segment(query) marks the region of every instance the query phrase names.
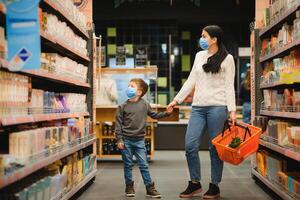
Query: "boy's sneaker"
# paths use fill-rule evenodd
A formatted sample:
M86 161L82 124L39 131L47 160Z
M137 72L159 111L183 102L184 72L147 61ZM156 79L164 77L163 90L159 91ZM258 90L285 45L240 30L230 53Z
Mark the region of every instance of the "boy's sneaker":
M215 199L220 197L220 190L218 186L214 184L210 183L209 188L209 190L203 195L203 199Z
M135 195L134 186L134 182L130 182L132 183L126 184L126 187L125 192L127 197L134 197Z
M188 188L187 186L186 190L179 195L180 198L190 198L197 194L201 193L202 191L202 187L200 182L195 182L197 183L190 181L189 180Z
M155 189L154 183L149 184L151 185L146 186L147 195L148 197L157 198L161 198L161 194Z

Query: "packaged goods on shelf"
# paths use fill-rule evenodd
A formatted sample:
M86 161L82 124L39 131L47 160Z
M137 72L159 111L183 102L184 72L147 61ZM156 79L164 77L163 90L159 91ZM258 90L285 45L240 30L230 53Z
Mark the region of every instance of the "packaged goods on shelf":
M298 146L300 147L300 126L292 126L287 128L288 142L293 145Z
M0 26L0 58L5 59L7 54L7 49L5 36L5 32L4 28Z
M296 82L300 82L299 80L300 74L300 51L296 50L292 51L291 51L290 55L286 56L282 58L277 58L273 59L273 61L265 63L263 75L261 77L261 84L283 83L290 84Z
M105 155L119 155L120 153L120 151L117 146L117 140L115 139L103 139L102 142L102 154Z
M49 73L53 73L62 76L66 77L80 81L85 82L87 81L87 73L88 69L87 66L85 66L74 61L66 57L63 57L57 54L53 53L42 53L41 56L41 69Z
M25 131L10 133L9 138L9 154L14 156L19 159L23 159L32 161L38 158L43 157L56 152L63 148L66 148L70 145L74 145L74 142L79 142L78 139L84 138L90 134L90 123L89 119L85 119L82 117L78 119L69 119L68 122L55 122L52 127L47 127L27 130ZM49 123L45 123L45 125L51 125L50 121ZM72 120L72 123L69 123L69 120Z
M274 20L278 19L278 17L294 7L300 2L299 0L276 0L272 1L269 2L271 2L270 7L266 8L265 8L264 12L263 25L266 26L273 22Z
M269 180L273 183L280 186L287 191L293 196L296 197L300 197L299 182L300 184L300 171L289 171L287 165L287 161L272 154L265 151L258 151L256 155L257 169L258 172Z
M294 89L273 90L267 90L266 88L263 92L264 101L263 104L263 109L274 111L289 112L299 112L299 92Z
M266 156L266 175L269 180L273 181L278 183L279 182L278 173L280 171L286 171L286 161L269 153L268 154L264 156Z
M83 55L87 55L87 41L75 34L71 28L67 26L67 24L58 20L57 16L47 13L43 12L42 28L47 34L69 46L77 52L81 53Z
M293 35L292 35L294 40L296 40L300 38L300 11L297 11L296 14L296 18L293 22Z
M262 129L263 134L267 128L269 119L268 117L260 116L255 116L255 118L253 124L258 127L261 127Z
M300 197L300 187L299 189L300 183L300 172L285 172L279 171L278 174L279 184L283 187L288 191L294 194L298 197Z
M13 102L11 101L20 102L28 102L28 88L29 78L25 76L12 73L3 71L0 71L0 83L1 91L0 98L0 102Z
M82 94L68 93L57 93L40 90L34 89L32 89L32 92L30 106L31 104L30 114L55 113L71 113L86 112L87 108L86 99L86 95Z
M85 94L67 93L61 93L59 94L60 98L64 100L63 103L69 110L71 113L80 111L81 112L86 112L87 109L86 96Z
M260 150L256 153L256 160L257 170L262 176L266 177L266 170L267 172L266 165L266 155L265 157L266 153L264 151Z
M290 123L277 120L269 120L268 125L267 131L266 131L265 135L267 135L271 137L272 138L276 139L278 143L278 145L283 146L288 144L288 127L292 126L291 125Z
M68 18L72 20L71 21L75 22L75 24L80 26L81 28L86 29L87 22L86 17L74 4L74 1L72 0L51 0L51 2L57 2L57 4L62 10L64 14L68 15Z
M27 113L28 104L29 98L29 87L28 89L29 82L29 78L25 76L12 73L3 71L0 71L0 105L1 103L0 110L0 117L11 115L17 116L18 115L26 115Z
M30 179L26 179L13 188L8 188L0 194L0 199L3 200L15 199L20 200L34 199L45 200L60 199L70 191L87 176L95 169L95 156L92 154L82 152L84 151L79 151L50 165L46 168L40 171L40 173L31 176Z
M115 124L115 123L110 122L106 122L102 124L102 135L105 136L114 136Z

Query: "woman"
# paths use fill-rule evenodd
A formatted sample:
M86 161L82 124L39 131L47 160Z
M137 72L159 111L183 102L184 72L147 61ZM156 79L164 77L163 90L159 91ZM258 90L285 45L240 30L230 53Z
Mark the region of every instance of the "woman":
M175 98L168 106L169 108L181 103L195 87L195 91L192 104L192 110L186 134L185 143L186 156L190 175L190 180L187 189L179 195L182 198L189 198L194 195L202 192L199 154L198 154L201 136L206 128L209 135L209 147L211 162L211 182L209 186L209 190L203 195L203 199L211 199L220 197L220 191L218 185L221 181L223 168L223 161L220 160L216 151L211 142L216 135L222 131L224 123L228 116L229 110L231 120L235 123L236 117L235 93L234 88L235 66L233 56L228 53L223 43L223 31L219 26L211 25L204 28L202 32L202 36L200 40L200 47L205 50L197 53L195 59L193 67L187 80Z
M242 100L243 104L243 122L249 124L251 123L251 107L250 100L251 102L250 91L250 82L251 84L250 75L250 70L247 70L246 75L243 82L242 83L240 88L239 97Z

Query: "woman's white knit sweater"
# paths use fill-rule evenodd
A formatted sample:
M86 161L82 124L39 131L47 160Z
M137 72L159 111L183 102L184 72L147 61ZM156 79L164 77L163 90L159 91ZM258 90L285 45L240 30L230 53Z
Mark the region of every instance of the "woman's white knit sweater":
M199 51L196 55L193 67L187 80L179 92L174 99L174 100L178 102L179 104L183 102L186 97L192 92L193 88L195 89L192 106L227 106L228 111L236 111L235 93L234 88L235 70L235 66L233 56L229 54L227 56L222 62L220 71L214 74L212 73L207 73L203 70L202 65L208 62L206 61L210 56L207 51Z

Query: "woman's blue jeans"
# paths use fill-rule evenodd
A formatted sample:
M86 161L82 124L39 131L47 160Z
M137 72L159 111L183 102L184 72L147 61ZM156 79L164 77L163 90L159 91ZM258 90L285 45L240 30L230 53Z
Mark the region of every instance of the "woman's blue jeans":
M185 141L186 141L185 147L188 166L190 175L190 179L193 181L201 181L201 168L199 155L198 153L201 142L202 134L204 134L206 129L209 136L209 147L211 163L211 181L213 184L217 184L221 182L223 169L223 162L224 161L220 160L215 148L211 143L212 139L222 132L224 123L228 116L228 111L226 106L202 106L204 107L193 106L188 125L187 130Z

